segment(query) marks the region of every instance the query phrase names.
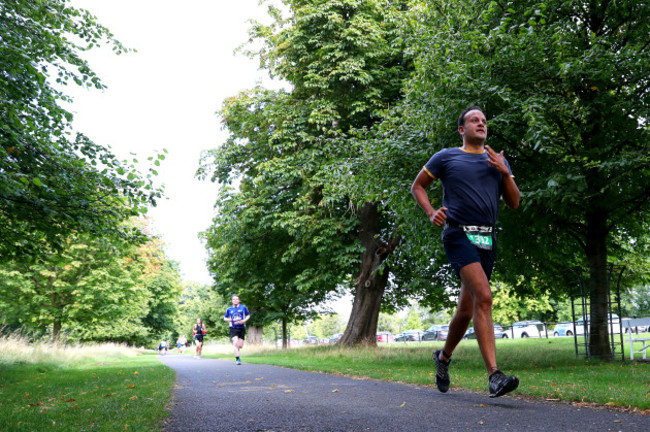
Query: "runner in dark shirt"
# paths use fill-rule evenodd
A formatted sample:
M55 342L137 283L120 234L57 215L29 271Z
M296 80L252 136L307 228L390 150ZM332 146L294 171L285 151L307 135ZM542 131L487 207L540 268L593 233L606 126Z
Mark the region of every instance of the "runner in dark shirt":
M457 310L451 321L447 340L443 349L435 352L433 356L436 367L436 384L441 392L447 392L450 384L448 369L452 353L464 335L472 318L480 350L487 369L490 397L497 397L512 391L518 387L519 381L516 376L506 376L497 367L492 314L492 297L489 281L495 260L496 236L494 229L497 220L499 200L502 195L507 206L515 210L519 205L520 195L509 165L502 152L497 153L484 143L487 137L487 123L485 115L479 107L473 106L462 111L458 123L458 130L463 140L463 147L444 149L434 155L421 170L412 185L411 192L432 223L438 227L443 226L442 239L447 257L461 283L461 287ZM426 189L435 180L440 180L443 190L442 206L436 209L431 205Z
M205 333L206 335L206 327L202 322L201 318L197 318L197 322L193 327L193 337L195 341L196 345L196 352L194 357L198 359L201 358L202 349Z

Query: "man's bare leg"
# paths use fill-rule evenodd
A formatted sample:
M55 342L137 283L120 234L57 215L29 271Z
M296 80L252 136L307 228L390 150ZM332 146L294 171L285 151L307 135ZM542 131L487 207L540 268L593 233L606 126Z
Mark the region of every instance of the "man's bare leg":
M443 360L447 361L450 359L446 356L451 356L456 347L463 337L473 316L473 301L469 292L464 283L461 283L461 287L457 309L450 323L448 335L444 347L442 357Z
M462 268L460 272L461 280L461 289L457 311L451 322L448 336L441 359L448 361L447 355L451 355L466 332L469 322L473 317L476 336L483 359L489 374L497 370L495 342L491 311L492 307L492 297L489 282L480 263L472 263Z

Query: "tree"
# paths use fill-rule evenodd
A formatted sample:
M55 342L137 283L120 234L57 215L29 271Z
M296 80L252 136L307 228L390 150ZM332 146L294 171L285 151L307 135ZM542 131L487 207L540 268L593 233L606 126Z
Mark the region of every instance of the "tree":
M408 311L406 318L405 316L403 327L406 329L422 329L423 326L421 318L417 307L411 307Z
M325 314L327 315L320 314L312 323L310 326L313 335L317 336L319 338L328 338L332 335L336 333L340 333L344 328L344 324L341 320L341 317L337 314Z
M538 297L518 295L513 288L506 284L497 282L492 285L493 297L493 318L494 322L503 323L510 323L527 319L540 318L542 314L553 310L548 295L543 295Z
M137 253L132 261L137 268L138 282L142 290L148 293L147 297L146 314L141 320L143 326L147 329L150 336L156 339L166 336L175 336L178 308L177 302L182 292L182 283L178 264L169 260L165 255L162 239L154 237L147 243L138 247Z
M624 309L629 316L650 316L650 285L644 285L635 287L627 292L624 303Z
M351 224L343 218L323 215L328 209L318 209L318 202L312 198L314 192L296 171L292 157L284 158L273 158L274 168L252 178L245 178L236 192L228 188L222 189L219 199L219 216L204 235L210 255L208 262L209 268L215 279L215 290L226 299L236 291L251 311L251 325L260 326L278 320L282 322L283 341L286 345L287 324L316 316L315 306L327 299L330 292L336 289L337 284L345 280L346 272L341 270L350 259L349 245L345 240ZM238 117L233 107L242 105L244 113L255 112L250 101L243 97L230 102L225 114L233 130ZM265 110L254 117L254 121L241 122L251 131L255 131L260 123L264 124L269 110ZM263 151L266 140L251 138L246 147L258 152ZM265 181L267 176L284 178L279 181ZM258 170L256 165L246 169L248 174ZM233 147L227 146L222 155ZM272 118L267 124L275 124ZM266 129L260 129L263 136Z
M388 331L394 334L398 333L402 326L402 320L395 314L388 314L384 312L380 312L378 319L377 331Z
M153 237L146 243L137 247L128 243L97 239L87 236L69 235L66 248L58 251L49 250L42 254L40 259L31 263L16 260L5 264L0 270L0 321L39 334L51 334L53 340L58 340L64 335L69 341L110 341L143 344L172 333L177 312L176 302L180 294L180 277L177 265L166 258L161 240ZM131 224L146 231L146 221L138 221Z
M286 201L265 208L271 212L267 217L287 224L290 244L285 251L294 251L306 243L315 241L320 254L330 249L331 254L342 252L337 259L330 259L337 267L311 267L310 274L338 274L339 279L357 273L354 281L355 303L343 344L376 344L377 317L390 272L379 269L399 241L398 237L380 235L384 222L378 204L372 202L350 203L346 191L339 187L351 173L340 169L351 156L346 136L351 129L367 127L381 119L381 111L401 97L400 89L410 67L399 46L395 17L406 3L401 1L390 2L348 0L344 1L284 1L291 14L284 20L277 9L271 9L277 21L270 26L255 25L251 37L262 42L262 48L253 55L259 56L262 67L291 84L291 92L256 92L258 101L245 110L234 111L228 104L222 113L231 137L227 146L218 150L227 156L213 155L228 163L217 163L217 177L231 179L243 175L242 185L255 185L257 191L268 190L267 201L281 197ZM353 228L363 252L355 258L357 269L351 270L350 253L359 249L349 238ZM328 278L329 291L336 289L336 278ZM310 292L310 288L300 286L301 292ZM230 114L241 114L236 122ZM285 116L273 116L283 110ZM333 249L327 243L336 240Z
M502 215L503 226L501 276L513 282L522 274L540 274L550 290L566 288L567 267L580 265L588 268L591 315L590 351L594 356L611 357L608 341L606 295L608 263L611 257L625 257L624 245L641 241L642 228L647 225L650 159L647 120L650 115L650 98L645 71L650 65L648 40L650 7L635 1L600 1L558 0L547 2L446 2L432 1L418 8L409 23L413 26L409 43L419 61L403 109L415 137L435 137L437 149L451 142L454 120L461 108L473 103L483 106L489 117L489 143L493 148L505 151L522 190L522 211Z
M83 332L75 337L92 341L95 337L89 330L98 323L107 327L110 321L116 319L125 314L126 310L135 311L137 316L146 310L146 294L137 289L137 285L127 267L129 259L112 245L102 241L73 236L69 238L67 247L59 252L49 251L48 258L32 264L13 262L0 269L1 280L0 289L3 298L1 311L4 322L16 323L25 328L50 328L52 339L58 342L64 327L79 323Z
M103 43L111 44L118 55L126 50L89 12L69 7L66 0L3 0L0 21L0 123L0 218L4 221L0 226L0 262L14 258L21 259L38 256L41 250L48 247L59 249L66 247L67 234L72 231L82 234L145 241L138 229L120 223L129 217L144 213L149 204L154 204L161 192L152 185L152 176L157 173L152 168L144 177L128 162L119 160L107 149L94 143L85 135L72 133L72 114L61 106L71 99L60 90L70 83L100 89L104 86L79 53ZM157 164L165 156L159 155L153 163Z
M201 318L207 329L208 338L213 339L224 338L228 339L229 335L227 324L223 321L223 317L227 308L229 305L227 301L212 289L209 285L205 285L194 282L185 283L181 296L178 300L178 306L179 312L176 324L176 331L174 336L184 334L190 342L192 339L192 327L196 322L197 318Z

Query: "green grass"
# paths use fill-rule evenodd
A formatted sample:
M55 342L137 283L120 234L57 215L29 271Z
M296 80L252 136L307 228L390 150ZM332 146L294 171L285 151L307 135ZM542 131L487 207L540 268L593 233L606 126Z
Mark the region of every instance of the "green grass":
M89 348L77 347L70 349L49 346L51 348L35 347L32 351L49 350L51 355L46 359L36 354L33 360L19 358L24 353L0 350L0 413L0 431L6 432L21 431L49 431L53 430L74 431L159 431L167 412L165 408L170 400L175 374L157 360L156 354L122 348L96 346ZM23 345L19 350L29 349Z
M155 353L108 345L69 347L44 344L29 344L19 340L0 339L0 432L25 431L159 431L166 415L175 377L174 372L160 363ZM515 373L521 378L521 385L514 395L584 404L598 404L650 413L650 363L588 361L575 357L572 338L497 341L499 365L506 373ZM245 362L270 364L299 369L433 386L435 374L431 357L432 350L442 344L398 344L381 345L375 349L357 349L323 346L284 350L254 348L248 345L242 353ZM452 387L487 393L486 376L476 341L463 341L455 353L451 370ZM225 345L207 345L204 350L205 357L232 358L231 346Z
M504 372L518 375L521 383L519 389L513 394L540 399L588 404L592 403L650 413L650 363L588 360L576 357L572 338L548 339L497 340L497 355L499 366ZM253 350L248 347L242 353L245 362L269 364L298 369L434 386L435 369L431 360L432 351L441 347L441 343L422 343L404 344L386 344L374 349L357 349L323 346L284 350ZM452 388L462 389L487 393L487 375L476 341L463 341L454 353L450 371ZM233 355L217 353L206 355L229 358Z

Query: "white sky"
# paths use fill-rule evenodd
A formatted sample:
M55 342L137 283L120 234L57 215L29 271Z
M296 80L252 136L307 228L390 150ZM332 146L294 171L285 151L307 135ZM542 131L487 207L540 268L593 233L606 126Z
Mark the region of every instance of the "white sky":
M220 108L223 100L253 86L263 79L268 86L269 81L265 72L257 70L257 61L232 52L247 40L250 18L265 19L267 6L260 6L257 0L191 0L183 2L166 0L73 0L72 5L89 10L126 46L138 51L117 56L108 48L93 50L84 55L108 88L104 91L67 88L75 100L73 106L75 128L87 134L97 143L110 146L120 159L130 159L133 151L141 162L164 148L169 152L157 170L159 174L156 181L164 184L167 198L149 213L156 231L166 241L168 257L179 262L183 280L211 283L205 264L206 250L196 236L209 226L214 215L217 186L209 181L200 181L194 178L202 150L214 148L226 138L215 113Z
M164 148L169 152L158 170L157 181L165 185L165 199L149 212L155 231L165 240L168 257L180 263L182 280L210 284L211 280L205 264L207 253L197 234L209 227L214 216L217 186L209 181L198 181L194 176L199 163L201 151L217 147L226 137L215 114L224 99L261 82L267 87L279 84L270 82L266 73L258 70L258 61L232 52L248 39L249 19L267 21L266 6L258 4L258 0L189 0L184 2L165 0L72 0L73 6L87 9L127 47L137 49L136 53L116 55L108 48L97 49L84 54L107 88L103 91L77 89L71 86L66 91L74 97L73 111L75 128L85 133L98 144L109 146L120 159L131 159L131 151L141 162ZM351 299L349 295L331 305L347 319L351 306Z

